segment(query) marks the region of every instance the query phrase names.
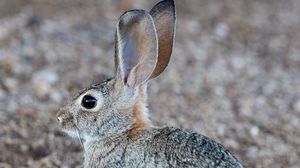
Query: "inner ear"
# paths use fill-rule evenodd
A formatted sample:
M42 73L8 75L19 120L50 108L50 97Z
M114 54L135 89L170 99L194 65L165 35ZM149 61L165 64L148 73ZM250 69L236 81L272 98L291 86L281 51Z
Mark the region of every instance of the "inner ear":
M172 52L175 35L176 14L175 9L175 4L173 0L164 0L155 5L151 10L150 13L153 18L156 30L158 41L158 59L157 64L154 71L151 76L151 78L154 78L161 74L165 69L169 63Z
M158 45L154 23L150 14L143 10L132 10L126 12L120 17L116 33L116 54L115 59L116 71L116 75L123 83L125 85L129 87L135 87L142 84L146 82L152 73L155 67L157 60L157 45Z

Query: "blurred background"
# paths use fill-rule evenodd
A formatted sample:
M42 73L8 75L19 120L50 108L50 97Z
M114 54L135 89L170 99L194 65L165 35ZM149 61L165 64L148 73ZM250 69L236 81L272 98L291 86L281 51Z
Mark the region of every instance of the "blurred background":
M149 106L152 120L159 125L168 125L189 128L212 138L226 146L247 166L261 168L298 167L300 163L300 34L300 0L191 0L187 1L177 0L177 28L175 48L169 66L161 76L150 82L149 93ZM66 136L60 132L55 117L57 110L79 90L113 75L114 33L118 17L126 10L136 8L149 9L160 0L84 0L0 0L0 168L27 167L82 167L83 153L79 141Z

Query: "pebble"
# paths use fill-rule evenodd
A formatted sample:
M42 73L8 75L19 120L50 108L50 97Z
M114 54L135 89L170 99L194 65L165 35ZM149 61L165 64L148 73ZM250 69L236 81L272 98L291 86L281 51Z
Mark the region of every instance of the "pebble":
M4 81L4 85L9 92L11 92L15 91L18 86L18 81L14 78L5 78Z
M221 40L226 38L227 37L230 30L229 26L225 23L224 22L220 22L220 24L219 22L215 28L214 33L215 34L217 38Z
M223 97L225 93L225 88L222 86L218 86L214 88L214 93L218 96Z
M33 158L37 160L42 158L48 155L49 153L49 151L47 147L43 145L40 145L36 147L33 149Z
M246 59L242 57L233 57L231 60L231 62L233 66L235 69L236 70L240 70L247 65Z
M251 126L250 133L253 137L254 137L258 135L259 133L259 128L257 126L253 126L252 128Z
M25 154L29 151L30 147L29 146L25 144L21 144L20 148L21 152Z

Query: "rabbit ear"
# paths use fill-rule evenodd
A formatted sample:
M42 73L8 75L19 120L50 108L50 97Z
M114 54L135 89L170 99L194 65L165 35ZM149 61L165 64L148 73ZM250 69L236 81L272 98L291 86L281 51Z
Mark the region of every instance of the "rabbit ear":
M150 78L154 78L161 74L167 66L169 62L171 56L173 45L174 38L175 34L175 28L176 18L175 9L175 5L173 0L166 0L162 1L156 5L151 9L150 13L153 18L155 26L158 39L158 57L157 64Z
M118 80L122 80L123 84L131 87L135 87L146 82L152 73L155 67L157 60L157 40L156 33L153 21L151 15L147 12L143 10L132 10L126 12L119 18L119 22L117 27L116 38L116 48L115 61L116 75Z

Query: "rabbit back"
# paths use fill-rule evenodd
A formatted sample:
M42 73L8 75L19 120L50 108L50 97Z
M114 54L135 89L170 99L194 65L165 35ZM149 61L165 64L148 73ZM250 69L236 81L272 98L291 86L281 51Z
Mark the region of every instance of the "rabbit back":
M93 156L95 160L91 160L90 164L86 163L86 167L141 167L153 168L156 167L201 167L199 168L214 167L227 168L244 167L229 151L220 144L212 140L207 137L189 130L170 127L166 127L162 128L155 128L138 132L134 137L128 136L110 141L111 147L100 156ZM86 158L93 158L90 156L86 156ZM110 145L105 144L107 148ZM94 154L98 152L90 152ZM99 146L98 148L95 150L99 150ZM90 165L95 164L97 165Z
M166 127L157 130L158 133L154 134L152 138L148 142L147 153L151 154L154 159L158 155L164 158L162 165L167 165L167 167L242 167L238 160L226 149L220 144L212 140L207 137L189 130L170 127Z

